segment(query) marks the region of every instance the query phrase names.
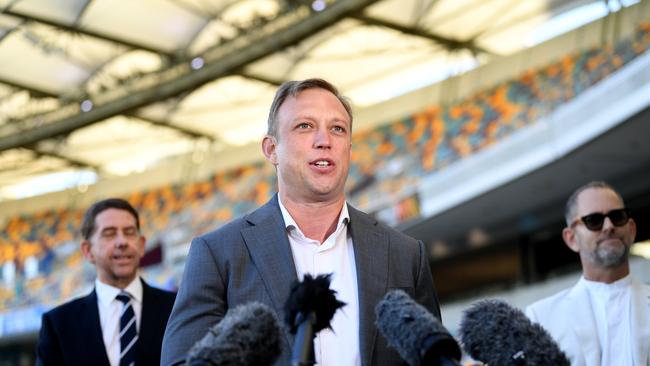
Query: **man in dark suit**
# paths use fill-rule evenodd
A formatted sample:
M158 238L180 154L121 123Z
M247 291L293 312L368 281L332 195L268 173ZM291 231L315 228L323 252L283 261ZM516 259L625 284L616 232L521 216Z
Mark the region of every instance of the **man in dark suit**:
M193 240L178 294L163 341L162 365L182 364L189 349L234 306L252 301L261 301L276 311L280 319L284 319L283 305L288 297L292 283L308 275L332 273L331 288L337 291L337 298L347 304L334 315L330 328L317 333L314 346L317 365L390 365L403 364L395 350L390 349L376 328L374 307L390 289L401 288L439 318L440 312L423 243L387 227L347 204L344 191L350 161L352 116L350 105L332 85L321 79L285 82L277 91L269 114L268 131L262 142L262 150L268 161L276 167L279 191L268 203L253 212L218 229ZM285 331L283 339L283 352L276 365L288 365L293 337Z
M162 338L175 297L174 293L157 289L146 284L138 275L139 262L144 254L145 238L140 232L139 214L126 200L112 198L100 201L91 206L85 215L81 230L82 234L81 250L85 258L95 266L97 275L94 289L90 294L59 306L43 315L37 350L37 365L104 365L108 366L143 365L159 365L160 359Z

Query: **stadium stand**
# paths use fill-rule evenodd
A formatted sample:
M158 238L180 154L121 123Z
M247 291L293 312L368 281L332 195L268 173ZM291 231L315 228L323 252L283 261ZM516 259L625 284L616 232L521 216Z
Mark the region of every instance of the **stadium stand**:
M564 57L538 70L529 70L515 79L502 83L455 103L433 106L407 117L371 130L355 134L348 186L352 203L393 225L417 218L419 214L419 200L414 191L422 178L503 140L519 129L529 126L608 76L648 49L650 42L650 23L640 26L633 37L620 41L613 47L596 48ZM78 251L79 229L83 210L67 209L54 209L27 215L15 215L8 220L0 235L0 263L3 281L0 287L0 335L38 329L41 312L85 291L92 285L93 274L85 264ZM148 237L148 251L162 250L165 254L160 260L146 267L147 277L163 287L174 288L179 277L189 240L194 236L212 229L251 210L266 201L275 189L274 170L268 163L260 162L214 174L210 179L186 184L167 185L144 191L133 192L126 197L142 214L143 233ZM9 319L22 319L17 324Z

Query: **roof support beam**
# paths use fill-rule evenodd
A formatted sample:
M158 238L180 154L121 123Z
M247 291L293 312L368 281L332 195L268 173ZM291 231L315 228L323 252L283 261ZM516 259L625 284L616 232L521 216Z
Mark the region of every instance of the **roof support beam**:
M98 102L96 107L87 112L79 112L78 106L73 104L64 106L58 112L48 116L38 116L47 123L34 128L32 119L24 121L28 126L14 133L0 137L0 151L29 145L45 139L68 134L76 129L84 127L105 119L134 110L148 104L175 96L186 91L195 89L217 78L231 74L246 65L286 47L296 44L317 32L340 21L356 13L377 0L340 0L331 4L321 12L312 12L309 7L303 6L290 13L275 19L253 31L242 35L235 40L216 46L205 53L206 65L197 70L192 70L186 65L176 65L154 74L148 74L149 78L139 85L130 85L110 96L105 96L106 101Z
M476 54L491 54L487 50L476 45L472 40L464 41L457 40L431 33L418 27L409 27L385 20L367 16L360 13L351 17L367 24L393 29L403 33L431 40L451 51L457 50L466 49Z
M274 86L278 86L280 85L285 81L281 80L277 80L273 79L257 74L253 74L246 72L240 71L235 74L248 79L254 80L268 84Z
M211 141L214 141L214 137L212 136L178 126L166 121L155 120L151 118L142 116L142 115L132 112L125 115L156 125L161 126L178 131L179 132L192 138L207 138ZM59 97L55 94L48 91L17 83L4 79L0 79L0 83L8 85L15 88L26 90L35 95L57 98ZM67 159L64 157L60 157L58 158ZM44 153L41 155L49 155Z
M50 91L47 91L43 89L13 81L5 79L0 79L0 83L18 89L26 90L35 96L42 96L47 97L58 98L58 95Z
M19 26L17 26L7 30L4 34L0 35L0 43L5 39L12 33L17 30Z
M77 25L80 23L85 13L92 1L93 0L85 0L85 2L82 6L76 17L74 24Z
M54 152L46 151L33 147L25 147L26 149L31 151L38 157L44 156L51 157L62 160L66 162L72 166L79 168L89 168L99 172L100 167L96 165L69 157Z
M205 138L211 141L215 141L214 136L210 135L200 132L175 125L168 121L156 119L154 118L135 113L127 113L126 115L133 118L149 123L153 125L159 126L171 129L179 132L189 137L197 139L201 138Z
M25 21L28 21L40 23L68 32L84 35L100 39L125 46L129 48L146 50L150 52L164 55L171 58L172 54L164 50L157 49L145 44L132 42L125 39L118 39L105 34L100 33L87 29L68 25L53 21L49 19L29 14L19 12L12 10L5 10L1 13L11 16L19 18Z

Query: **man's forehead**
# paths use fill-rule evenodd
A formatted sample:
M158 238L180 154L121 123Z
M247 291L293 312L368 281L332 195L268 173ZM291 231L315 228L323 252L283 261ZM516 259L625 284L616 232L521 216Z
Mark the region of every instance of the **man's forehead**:
M617 193L608 188L603 188L597 187L595 188L589 188L580 193L577 198L577 205L578 213L589 213L584 211L608 210L615 208L623 208L623 202Z
M304 108L308 108L322 102L333 102L340 108L337 108L344 118L349 122L351 117L343 104L336 95L328 90L320 88L311 88L300 91L295 95L288 95L278 110L280 114L286 113L289 108L299 105ZM294 109L293 112L297 112Z
M95 218L95 224L99 227L125 227L136 226L136 220L134 216L128 211L114 208L109 208L99 213Z

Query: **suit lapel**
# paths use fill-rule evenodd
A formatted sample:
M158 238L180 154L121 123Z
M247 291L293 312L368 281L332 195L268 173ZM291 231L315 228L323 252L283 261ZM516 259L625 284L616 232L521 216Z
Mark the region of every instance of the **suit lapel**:
M147 359L146 354L151 351L149 345L156 341L155 336L153 333L158 331L156 325L159 320L159 314L157 313L158 307L152 305L150 302L156 301L152 296L151 288L140 278L143 288L143 292L141 318L138 337L136 356L137 361L136 364L146 364L145 360Z
M384 232L378 227L378 222L348 205L350 220L350 234L353 240L359 300L359 314L360 350L363 364L370 364L377 332L374 322L375 307L387 291L388 256L389 244ZM284 315L283 307L292 285L297 279L294 262L283 219L277 201L277 193L274 198L246 218L252 227L243 229L241 233L254 263L260 274L277 313ZM293 343L290 338L289 345Z
M97 295L94 289L89 295L85 297L84 306L87 310L79 312L80 317L85 317L85 320L79 322L82 324L86 324L91 325L87 328L82 328L83 333L84 332L88 331L87 335L82 338L88 341L82 345L77 345L82 348L80 353L91 355L98 355L97 358L101 358L102 362L99 364L109 365L109 362L103 338L99 316L98 303Z
M568 298L567 309L567 314L572 314L572 318L571 322L578 342L575 346L581 348L583 359L585 365L600 365L601 358L600 347L597 336L598 332L595 326L594 311L592 307L588 292L581 280L577 285L572 288Z
M295 266L283 219L277 200L277 195L267 203L246 218L251 226L240 231L255 266L259 272L267 292L272 300L276 313L281 315L283 322L284 312L284 304L289 295L291 286L297 279ZM289 345L293 340L289 339Z
M369 364L372 359L373 348L378 331L374 325L375 317L375 306L382 298L387 290L388 257L389 243L384 232L377 226L377 221L365 215L348 205L348 209L350 217L350 232L354 247L359 303L359 327L362 364Z
M650 349L650 290L647 286L632 279L632 304L631 313L632 338L635 344L634 355L634 361L636 365L644 365L648 362Z

